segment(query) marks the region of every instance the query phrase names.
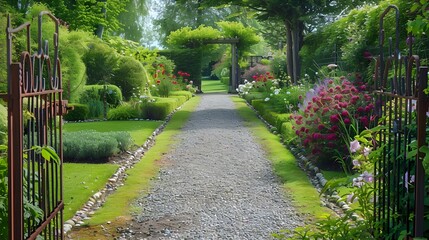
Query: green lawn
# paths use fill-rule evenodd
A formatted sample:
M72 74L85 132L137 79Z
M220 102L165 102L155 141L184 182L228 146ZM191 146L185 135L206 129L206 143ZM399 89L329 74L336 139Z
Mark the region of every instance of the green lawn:
M220 82L220 80L202 80L202 89L203 93L224 92L223 93L229 92L228 91L228 86L227 86Z
M95 122L70 123L64 124L64 131L72 132L73 131L88 130L92 129L93 130L101 132L118 131L128 131L133 139L135 144L141 146L146 140L153 132L157 128L162 124L162 121L99 121Z
M81 209L84 203L88 201L89 197L104 187L108 179L111 177L118 167L118 165L110 164L86 164L64 163L63 168L64 182L63 180L64 192L63 196L65 205L64 212L64 219L67 220L71 218L77 210Z

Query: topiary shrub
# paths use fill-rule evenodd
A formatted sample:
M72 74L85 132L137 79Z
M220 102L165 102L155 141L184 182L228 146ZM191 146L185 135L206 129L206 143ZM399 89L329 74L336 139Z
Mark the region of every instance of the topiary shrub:
M140 114L138 109L134 107L129 104L123 104L123 105L116 107L118 108L110 109L107 114L107 119L110 120L123 120L134 119L139 118L141 114Z
M86 66L87 80L87 84L99 84L107 82L111 82L110 81L115 70L118 66L119 57L114 49L110 47L106 44L101 41L93 41L88 46L88 50L84 56L83 55L83 60Z
M97 132L93 130L84 130L86 131L70 132L65 132L63 140L64 148L64 162L84 162L88 163L101 162L106 162L108 158L122 151L129 150L132 145L132 138L128 132Z
M89 112L89 108L87 105L83 104L69 104L69 107L71 107L74 109L69 110L67 114L63 118L67 121L80 121L88 119Z
M131 57L121 57L119 62L119 66L114 73L111 83L118 86L122 91L123 96L124 100L128 101L132 97L134 89L143 88L146 84L146 74L142 64L138 61Z
M155 120L164 120L167 116L169 114L174 111L176 104L174 101L162 101L162 102L158 100L159 101L155 102L147 103L144 108L145 114L148 119Z
M78 102L86 104L91 101L95 100L104 101L104 97L106 100L107 104L109 104L109 107L116 107L122 102L123 98L121 90L118 86L110 84L105 84L107 85L88 85L84 86L83 91Z

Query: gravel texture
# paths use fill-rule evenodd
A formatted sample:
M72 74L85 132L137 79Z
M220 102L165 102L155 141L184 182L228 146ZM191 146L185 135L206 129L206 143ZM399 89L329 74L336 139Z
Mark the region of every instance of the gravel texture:
M281 187L280 183L273 172L270 161L265 157L263 149L259 146L247 128L243 125L243 121L235 110L234 105L227 94L203 94L201 103L177 136L177 143L165 157L163 166L160 171L157 179L153 179L151 193L139 200L142 211L135 218L130 228L117 230L123 233L121 238L136 239L271 239L270 234L281 229L293 229L304 221L296 212Z

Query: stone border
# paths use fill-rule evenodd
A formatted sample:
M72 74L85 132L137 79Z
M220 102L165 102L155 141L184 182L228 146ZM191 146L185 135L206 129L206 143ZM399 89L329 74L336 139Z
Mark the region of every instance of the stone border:
M78 210L72 218L64 222L63 227L63 233L65 234L71 230L74 227L82 226L84 224L84 220L89 220L96 210L102 206L106 200L106 198L122 185L124 185L124 182L127 177L126 170L132 168L134 164L140 161L142 157L156 142L156 136L163 132L167 124L175 113L183 107L181 105L168 115L163 122L148 138L143 145L139 147L136 151L132 152L128 152L127 151L128 155L125 160L121 161L120 166L112 176L108 180L104 188L92 195L80 210ZM108 224L111 222L107 222Z
M299 150L297 146L292 146L286 144L282 141L283 146L291 151L297 160L298 165L307 175L309 179L318 192L321 193L323 189L328 181L326 180L319 168L315 166L304 156L303 152ZM322 205L329 208L339 215L344 215L344 212L351 209L349 205L342 199L335 190L328 188L321 196ZM248 107L254 111L257 115L260 120L265 124L268 130L274 134L279 135L277 132L277 128L273 126L265 120L253 106L246 101L245 101ZM360 218L356 213L352 213L352 217L354 220ZM283 140L283 139L280 135L280 139Z

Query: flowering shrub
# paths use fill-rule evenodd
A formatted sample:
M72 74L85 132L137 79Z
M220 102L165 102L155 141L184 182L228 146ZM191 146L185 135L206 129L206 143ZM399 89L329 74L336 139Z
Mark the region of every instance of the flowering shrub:
M249 67L251 68L245 70L244 74L242 76L243 79L247 79L249 82L252 79L257 80L253 78L254 75L258 76L262 74L262 75L268 72L270 72L270 67L266 65L258 64L253 67Z
M315 156L314 161L323 165L330 162L332 156L348 156L347 142L362 129L368 127L374 122L375 118L372 114L374 107L372 103L372 97L362 91L366 89L365 84L357 87L342 76L338 83L331 79L326 80L309 91L304 99L299 111L291 116L293 120L293 128L301 143L309 152ZM350 160L346 163L350 166Z

